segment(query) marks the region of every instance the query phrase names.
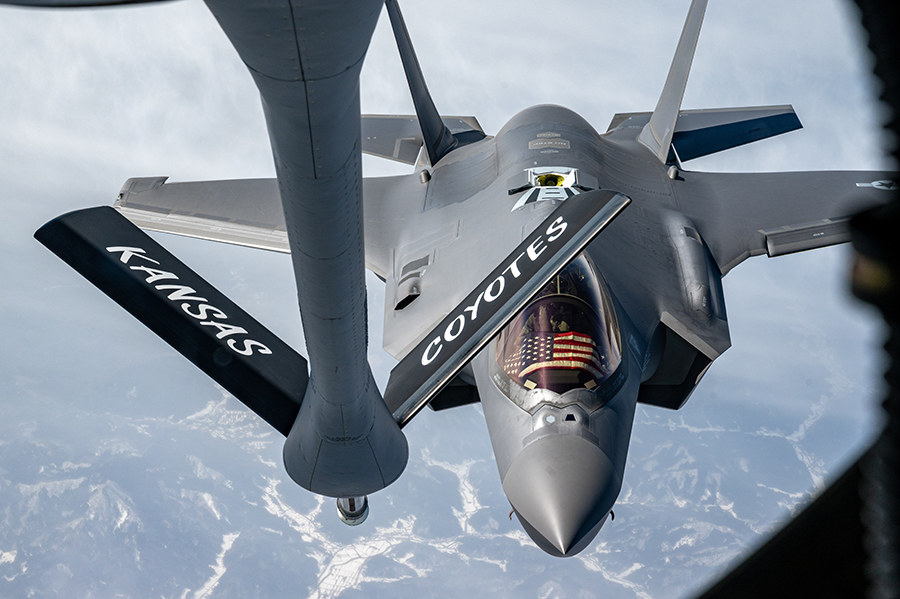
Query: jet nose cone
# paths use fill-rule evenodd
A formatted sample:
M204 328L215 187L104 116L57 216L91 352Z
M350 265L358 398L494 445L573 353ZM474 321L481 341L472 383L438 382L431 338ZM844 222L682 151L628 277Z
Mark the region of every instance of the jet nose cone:
M577 435L556 435L543 438L527 446L512 463L503 482L503 488L524 529L540 548L553 555L561 557L575 555L586 547L594 538L604 522L620 490L621 483L610 460L596 445Z

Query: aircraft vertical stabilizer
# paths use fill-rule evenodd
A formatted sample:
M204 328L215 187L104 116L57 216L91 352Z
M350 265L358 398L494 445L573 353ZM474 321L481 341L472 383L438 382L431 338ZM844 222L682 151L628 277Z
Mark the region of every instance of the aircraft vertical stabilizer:
M649 121L642 130L638 138L646 146L664 163L667 161L685 89L708 0L693 0L676 51L665 85L657 105Z
M391 23L419 122L426 152L430 164L434 165L444 156L457 147L478 141L485 137L480 128L464 131L462 135L454 134L444 121L437 110L428 90L407 29L398 4L395 0L386 0L385 4Z

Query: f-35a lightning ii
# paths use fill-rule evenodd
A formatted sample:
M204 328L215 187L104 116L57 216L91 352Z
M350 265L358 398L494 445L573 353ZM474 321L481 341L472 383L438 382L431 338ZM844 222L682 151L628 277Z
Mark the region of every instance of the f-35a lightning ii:
M368 515L368 496L394 482L404 470L409 452L402 428L426 405L439 410L481 401L504 490L524 529L541 549L555 556L574 556L591 542L610 514L621 486L636 401L677 410L730 343L721 278L750 255L776 256L847 241L846 219L855 209L879 202L896 174L879 172L728 174L685 171L683 162L797 129L801 126L791 106L681 110L681 102L707 2L693 0L660 101L652 113L617 114L603 135L575 113L555 105L524 109L492 137L471 117L441 117L431 100L396 0L296 0L292 3L205 0L259 87L276 166L277 179L167 183L165 178L128 179L114 205L72 212L49 222L35 236L285 436L284 463L291 478L309 491L337 498L340 518L359 525ZM291 253L309 363L144 233L139 228ZM383 3L387 8L415 107L415 116L360 116L359 73ZM367 331L364 267L386 282L384 347L399 360L382 397L366 360ZM362 152L414 165L410 175L362 179ZM3 0L10 4L63 7L132 3L119 0Z

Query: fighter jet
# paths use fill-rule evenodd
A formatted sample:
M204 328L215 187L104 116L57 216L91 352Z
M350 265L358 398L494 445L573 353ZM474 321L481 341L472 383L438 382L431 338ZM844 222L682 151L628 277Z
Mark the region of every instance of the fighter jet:
M847 241L846 219L857 209L883 201L897 174L880 172L831 172L736 174L692 172L683 166L690 160L797 129L801 125L791 106L682 110L681 102L707 2L693 0L656 110L615 115L604 134L567 108L546 105L526 108L491 136L470 116L441 116L430 96L396 0L261 2L207 0L207 4L249 70L260 92L276 168L277 179L168 183L164 177L127 180L114 204L65 214L38 230L38 239L284 435L284 468L301 488L336 498L338 515L349 524L362 524L368 513L368 496L394 482L406 467L408 448L402 429L426 405L437 411L481 401L504 491L520 524L539 547L555 556L573 556L589 545L611 514L622 483L636 402L680 409L715 359L731 346L721 278L750 255L777 256ZM308 362L143 232L140 228L290 253L296 280ZM358 76L383 3L390 19L416 111L416 115L360 115ZM365 267L385 281L384 347L399 360L382 395L367 363ZM362 152L411 165L409 175L363 179ZM91 7L120 2L24 1L10 4Z

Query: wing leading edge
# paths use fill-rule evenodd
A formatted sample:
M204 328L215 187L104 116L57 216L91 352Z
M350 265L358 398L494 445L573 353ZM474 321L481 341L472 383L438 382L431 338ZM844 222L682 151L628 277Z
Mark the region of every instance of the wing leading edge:
M134 224L143 229L290 254L290 250L277 179L258 179L167 183L165 176L127 179L113 206ZM399 221L391 216L409 206L418 205L424 200L425 188L415 175L363 179L363 193L365 212L365 266L384 280L389 270L389 255L397 240Z
M896 186L897 173L874 171L825 171L819 172L752 173L716 173L682 172L673 189L679 204L695 223L723 275L750 256L765 254L771 257L827 246L848 241L847 223L851 215L863 209L883 203L891 197L888 191Z

